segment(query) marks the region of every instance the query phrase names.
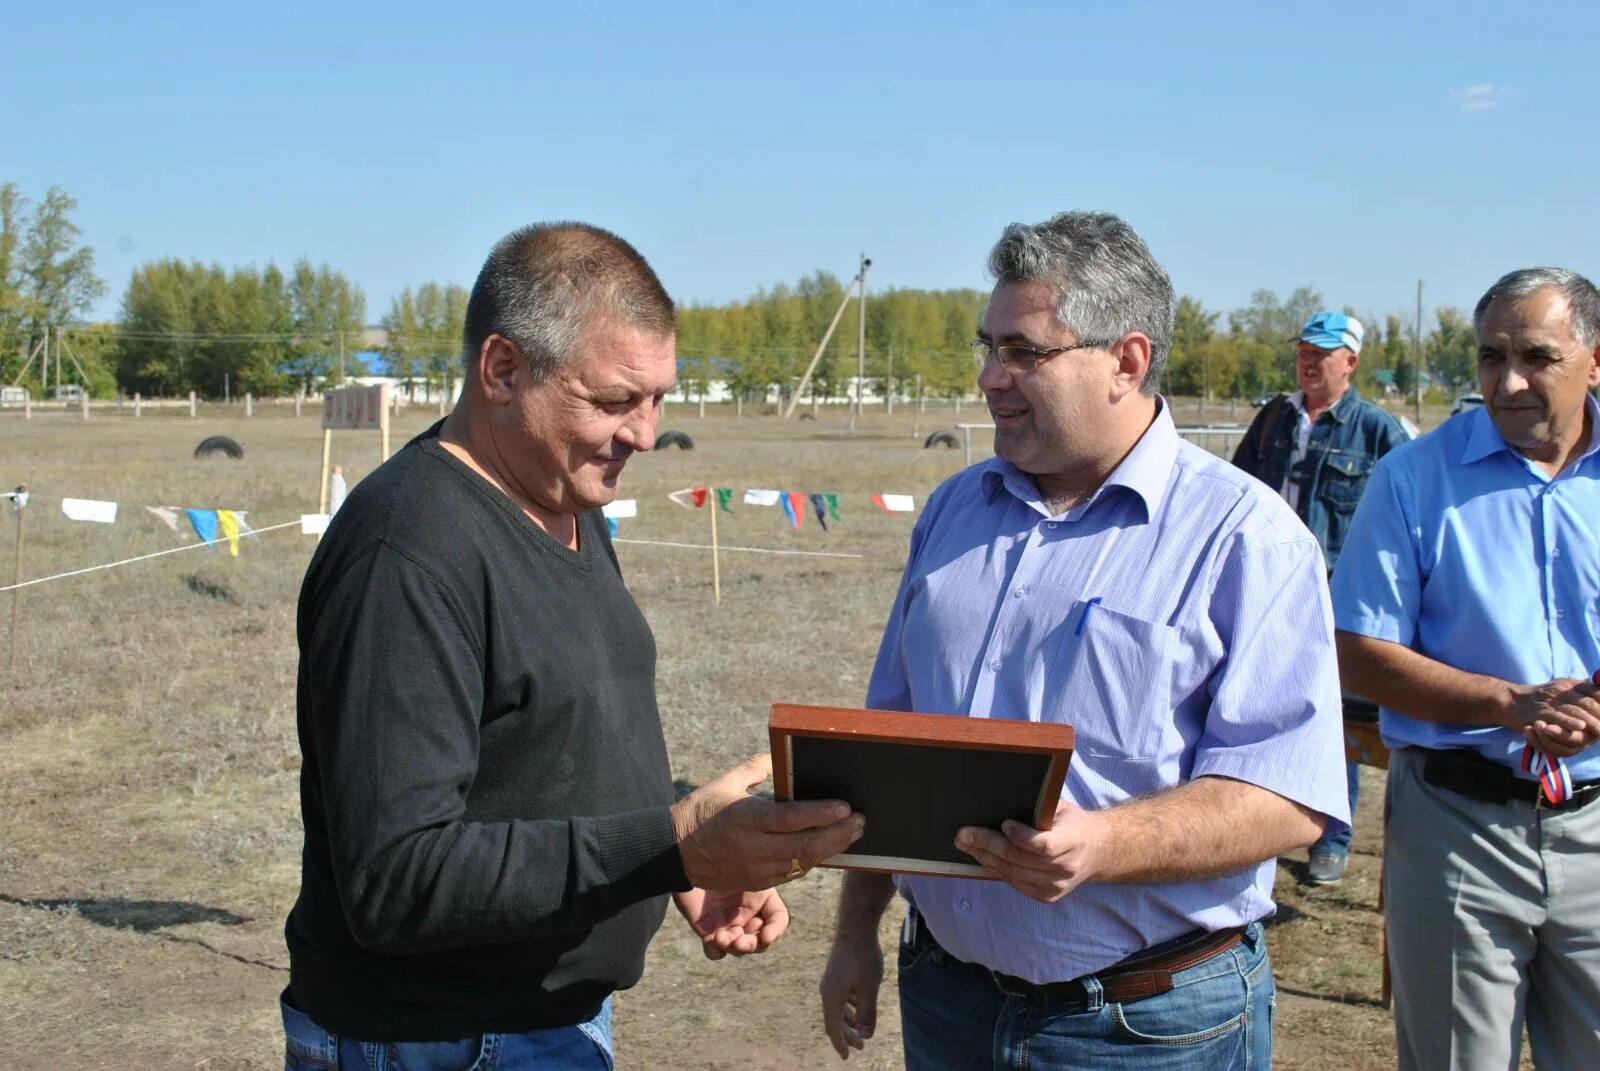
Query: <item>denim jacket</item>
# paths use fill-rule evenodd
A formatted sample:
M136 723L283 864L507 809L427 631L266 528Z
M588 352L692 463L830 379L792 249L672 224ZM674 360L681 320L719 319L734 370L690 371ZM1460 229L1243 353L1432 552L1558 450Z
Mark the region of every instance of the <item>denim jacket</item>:
M1298 513L1321 545L1330 574L1335 565L1358 501L1376 460L1410 437L1397 420L1374 403L1363 399L1353 386L1331 408L1320 415L1312 426L1305 457L1291 475L1299 490ZM1281 492L1295 447L1298 413L1288 397L1282 394L1259 412L1235 452L1233 464L1259 478L1276 492Z

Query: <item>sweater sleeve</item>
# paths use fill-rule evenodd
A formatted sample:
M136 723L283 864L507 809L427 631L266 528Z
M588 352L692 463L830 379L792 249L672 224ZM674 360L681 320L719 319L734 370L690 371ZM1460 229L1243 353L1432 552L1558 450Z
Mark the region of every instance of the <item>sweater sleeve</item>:
M428 572L386 543L352 561L325 593L303 642L302 687L310 690L309 725L301 727L317 757L314 771L340 904L355 940L382 952L410 952L533 939L583 931L634 902L688 887L667 806L614 815L488 822L465 821L466 799L477 773L484 674L481 649L456 601Z

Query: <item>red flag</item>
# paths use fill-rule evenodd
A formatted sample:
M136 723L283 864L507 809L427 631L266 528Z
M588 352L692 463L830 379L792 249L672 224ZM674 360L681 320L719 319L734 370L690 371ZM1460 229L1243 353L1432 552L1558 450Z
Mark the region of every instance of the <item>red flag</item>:
M797 529L801 527L803 523L806 500L806 495L801 492L785 492L780 502L787 518L793 527Z
M703 506L708 496L708 488L704 487L688 488L669 493L667 497L676 503L687 508L699 508Z

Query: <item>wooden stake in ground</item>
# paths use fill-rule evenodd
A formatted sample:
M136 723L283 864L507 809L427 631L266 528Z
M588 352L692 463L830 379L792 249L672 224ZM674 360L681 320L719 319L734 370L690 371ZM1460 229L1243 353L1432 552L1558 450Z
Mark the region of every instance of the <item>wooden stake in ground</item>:
M380 464L387 460L390 454L391 409L393 405L390 394L390 386L382 383L379 387L378 400L380 440Z
M12 597L12 607L7 668L9 673L14 669L19 628L21 588L16 585L21 585L24 542L24 520L27 497L27 485L19 485L14 492L12 503L16 513L17 527Z
M331 445L331 429L325 428L323 432L323 437L321 457L321 473L319 481L319 502L318 513L326 516L329 487L329 476Z
M713 574L714 602L720 606L720 570L717 527L717 513L720 508L720 503L716 488L712 486L709 490L709 499L708 504L710 516Z

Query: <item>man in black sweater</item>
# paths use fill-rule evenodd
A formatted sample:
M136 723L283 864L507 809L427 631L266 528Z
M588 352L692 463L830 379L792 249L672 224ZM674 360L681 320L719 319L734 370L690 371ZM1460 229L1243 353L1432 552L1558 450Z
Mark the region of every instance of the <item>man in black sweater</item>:
M627 457L652 446L661 402L676 373L673 305L644 259L619 237L583 224L555 224L518 230L496 245L471 292L464 335L466 379L460 406L354 488L312 560L300 597L298 701L304 848L302 890L285 927L292 974L283 998L288 1067L361 1067L375 1053L402 1067L466 1067L493 1053L498 1069L611 1066L610 994L636 983L670 893L711 957L763 951L782 935L789 917L775 887L858 838L862 820L841 803L776 804L748 794L771 770L766 755L749 761L676 803L654 694L654 637L623 583L599 507L613 498Z

